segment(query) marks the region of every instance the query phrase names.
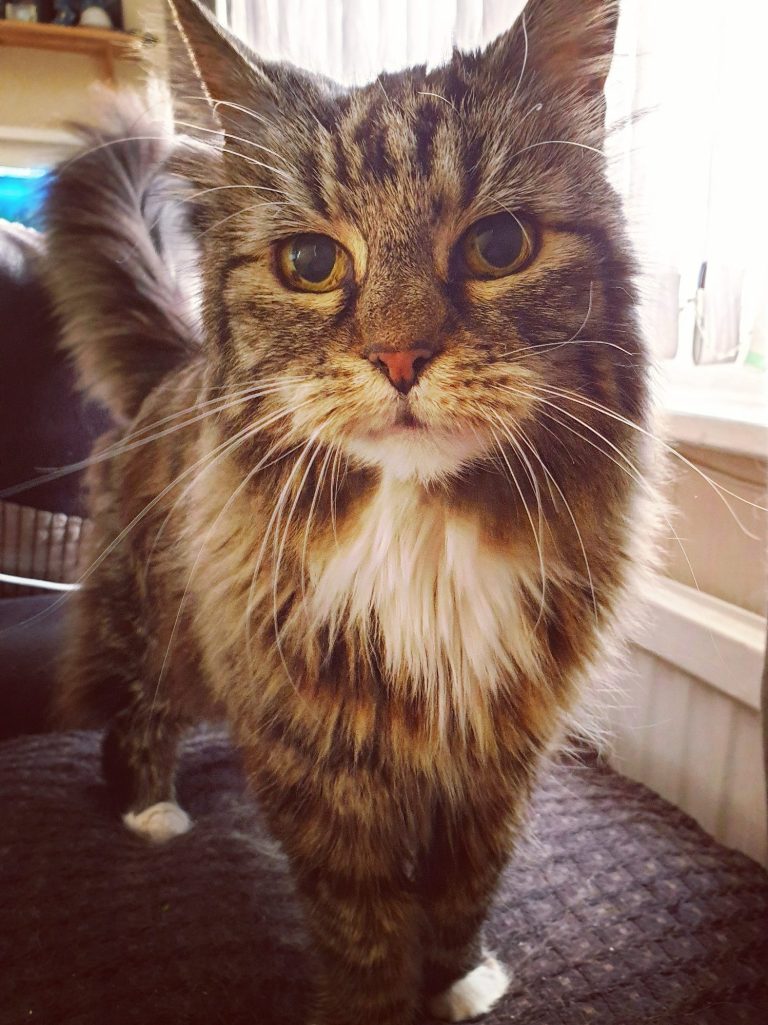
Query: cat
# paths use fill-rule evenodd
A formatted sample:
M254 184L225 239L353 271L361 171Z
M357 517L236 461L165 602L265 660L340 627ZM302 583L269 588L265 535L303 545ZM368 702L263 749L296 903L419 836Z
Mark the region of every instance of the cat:
M290 862L318 958L309 1019L313 1025L408 1025L424 1005L445 1021L465 1020L488 1011L508 988L508 972L482 944L482 924L522 821L538 768L576 707L584 681L622 630L621 610L646 542L644 481L650 472L648 360L636 313L635 270L618 197L606 178L604 85L614 45L618 6L611 0L531 0L514 26L479 53L456 53L438 69L413 68L349 90L290 66L259 60L192 0L170 0L173 22L197 76L198 118L170 127L136 100L122 100L79 157L58 170L47 206L51 286L84 390L107 405L119 424L96 448L89 483L94 546L75 609L57 706L65 724L108 724L103 750L104 773L127 827L155 841L169 840L192 825L174 796L174 752L185 728L201 718L224 716L241 751L249 785ZM199 251L200 313L173 272L158 223L182 209Z

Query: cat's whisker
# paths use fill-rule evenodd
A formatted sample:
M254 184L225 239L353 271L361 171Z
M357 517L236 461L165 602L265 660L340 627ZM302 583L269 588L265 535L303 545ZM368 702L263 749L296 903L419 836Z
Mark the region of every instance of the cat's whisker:
M87 148L61 164L58 170L59 177L76 164L105 149L124 144L140 142L158 142L165 143L171 152L174 146L180 146L186 143L203 147L217 154L221 154L221 148L203 139L199 139L186 136L160 132L153 134L137 134L108 139ZM294 180L288 173L269 164L237 151L229 151L231 155L240 159L251 165L271 172L292 184Z
M233 219L255 209L270 208L278 208L291 207L292 203L274 201L247 205L213 223L205 229L194 236L196 241L203 238L210 232ZM285 226L288 222L284 220L283 225ZM295 226L300 227L297 221Z
M543 617L546 603L547 579L543 542L543 512L538 483L532 470L531 464L501 418L496 412L492 411L491 416L499 425L517 454L523 461L529 474L537 503L539 522L539 530L537 534L532 516L520 485L494 430L491 428L494 437L499 445L502 457L510 473L531 527L539 558L541 581L541 592L539 613L533 629L537 629Z
M506 213L516 222L522 233L529 248L532 248L533 244L532 240L524 224L512 209L511 209L495 196L492 196L491 199L502 211Z
M220 158L224 152L222 146L216 145L208 140L188 135L174 134L169 133L165 135L151 136L131 136L132 140L144 138L150 140L166 142L171 150L174 146L179 149L200 147ZM291 177L280 170L237 150L229 149L227 155L238 159L251 166L271 171L288 182L294 181ZM169 152L169 158L173 155Z
M205 533L201 546L191 568L172 627L159 673L150 708L150 712L154 709L162 682L165 676L181 618L195 573L212 534L227 510L259 472L291 454L296 447L283 452L275 459L269 460L270 456L281 447L278 441L268 451L265 455L246 475L230 496ZM219 455L230 455L236 449L228 448L226 452ZM157 540L157 536L153 548L147 561L147 569ZM245 443L248 438L238 441L235 447ZM201 474L198 474L192 484L196 484ZM201 473L207 472L210 468L210 463Z
M573 338L565 341L548 343L530 344L524 350L516 349L505 350L499 354L499 358L514 354L520 358L519 360L508 360L509 365L545 353L567 345L598 345L612 348L634 358L638 357L639 353L625 348L615 343L597 339L589 339ZM646 364L622 364L626 366L643 366Z
M252 429L253 434L245 437L246 441L272 426L286 416L292 415L309 404L309 400L270 413L252 423L247 425L246 430ZM196 477L176 499L168 511L155 537L146 562L146 567L148 571L157 546L173 513L177 507L193 489L197 481ZM210 468L210 464L202 470L198 477L202 476ZM234 437L239 446L240 432ZM225 455L231 454L228 449ZM218 461L218 455L214 461Z
M456 106L455 103L445 96L437 92L426 90L419 90L416 95L425 96L435 98L440 100L449 106L458 117L462 120L462 114Z
M273 414L264 421L248 425L237 433L234 437L228 438L195 462L167 485L142 508L79 578L77 584L82 585L146 515L175 487L185 478L206 464L210 464L213 459L237 447L237 443L243 443L273 422L293 413L293 407L289 407L278 413Z
M336 446L333 464L331 472L330 491L330 516L334 541L337 551L339 547L339 543L337 529L337 514L336 510L337 506L339 477L339 465L342 451L340 446Z
M273 532L277 518L282 515L282 509L286 500L295 476L299 472L303 460L314 440L314 435L303 444L300 452L286 478L275 502L272 512L263 532L262 542L253 567L244 617L245 641L248 664L252 666L254 658L251 631L251 623L255 598L255 593L261 568L270 538Z
M520 74L511 98L510 104L515 100L522 85L528 63L529 55L529 39L527 27L526 14L524 9L521 15L521 25L524 41L524 54Z
M266 162L237 150L226 149L227 155L238 158L251 166L256 167L270 172L289 183L293 183L295 179L287 172ZM184 134L162 136L166 142L175 142L179 144L187 143L188 145L204 147L218 156L224 155L224 147L202 138ZM222 134L201 126L190 126L194 129L219 135ZM244 139L239 141L248 142Z
M598 403L568 389L555 388L550 386L533 385L534 389L569 400L591 409L616 421L648 438L663 448L694 472L712 488L726 507L734 521L746 536L754 540L760 540L741 521L724 495L731 497L744 504L761 512L768 512L768 508L745 498L716 482L684 455L655 434L626 417Z
M178 200L173 200L172 203L191 203L209 194L217 192L235 190L246 190L250 192L255 191L261 192L265 191L282 196L286 195L283 190L269 186L253 184L229 184L214 186L200 190L190 195L184 197ZM153 224L157 223L157 219Z
M146 515L183 479L196 471L201 466L209 462L211 458L229 446L235 441L244 440L251 434L258 433L258 429L249 425L236 434L234 438L229 438L199 459L167 485L142 508L98 557L78 580L77 584L82 585ZM291 411L287 410L285 416Z
M145 573L148 573L154 553L167 525L176 509L184 499L194 488L200 477L210 469L212 465L224 456L230 455L240 444L278 422L286 416L294 414L309 403L306 401L269 414L247 427L253 432L246 436L241 443L239 432L235 437L235 445L223 451L210 463L188 484L177 498L164 519L154 539L145 563ZM224 446L220 446L216 451L227 445L225 441Z
M162 142L171 144L173 137L168 134L159 133L151 135L129 135L116 138L112 138L96 144L78 153L60 164L57 170L59 178L72 167L81 161L105 149L118 145L143 141L148 142Z
M241 142L252 147L277 158L285 167L286 163L285 158L277 151L252 140L247 139L243 137L234 135L228 131L224 130L225 137ZM190 129L194 131L200 131L209 134L220 136L222 134L218 130L195 124L190 122L174 119L173 124L178 127ZM264 164L263 166L291 180L290 176L285 171L279 172L270 165Z
M596 428L557 404L538 397L535 401L551 407L582 425L617 453L625 465L621 463L602 448L568 424L545 410L539 410L543 415L547 416L560 426L579 437L607 458L644 490L652 501L657 500L657 493L652 484L648 482L632 460L617 446ZM696 589L700 590L697 577L684 546L674 527L662 509L661 514L679 547L690 573ZM517 396L524 396L524 392L516 391Z
M534 444L527 437L522 427L518 427L517 433L521 441L538 461L548 481L549 489L554 503L554 496L551 491L553 486L561 499L573 525L579 544L584 562L590 589L595 620L596 624L599 619L593 577L582 534L571 506L554 475L548 467ZM511 423L506 425L512 429ZM544 428L549 431L549 427Z
M144 429L149 430L152 425L140 429L133 435L126 435L113 445L95 455L27 480L0 491L0 499L5 499L34 487L53 481L122 455L167 436L234 406L255 398L273 394L281 390L281 385L266 389L245 389L241 397L221 404L221 397L210 401L219 403L219 405L181 423L144 437L137 437ZM194 410L194 406L163 419L167 422ZM123 441L136 437L127 444Z
M233 439L229 439L212 452L208 452L200 459L187 468L162 489L160 493L144 506L118 534L75 581L73 590L64 594L52 602L47 608L23 621L16 626L26 627L53 613L93 575L99 567L150 511L182 480L194 472L213 455ZM250 427L241 432L237 437L245 437ZM0 636L11 627L0 630Z
M335 447L329 444L327 452L319 473L314 492L307 516L301 555L299 577L302 594L302 603L306 611L307 607L306 578L306 567L309 539L316 506L324 485L326 473L331 459L335 454Z
M320 445L315 443L320 433L319 428L312 435L304 454L311 452L306 464L303 475L299 483L278 544L281 525L279 519L275 526L272 556L273 560L272 587L273 621L275 641L280 658L289 680L295 689L295 685L283 651L281 635L282 631L279 623L277 598L281 565L290 531L292 520L308 479L312 467L321 450Z
M274 129L278 127L274 121L264 116L263 113L257 112L245 106L235 102L221 99L214 99L212 104L214 111L218 111L222 107L233 109L245 114L261 124Z
M571 344L576 341L588 322L591 315L593 303L593 295L594 281L590 281L588 303L586 314L580 326L572 336L562 342L554 343L546 348L547 352L551 351L560 347ZM531 348L541 351L535 345Z
M561 409L561 412L582 424L603 440L620 455L629 468L621 464L603 448L576 430L569 424L550 413L544 413L562 428L579 437L613 463L645 491L648 497L652 501L657 498L656 490L643 476L633 461L626 456L601 433L567 411ZM676 529L662 508L659 513L669 529L672 540L677 544L697 592L701 590L698 579L686 549Z
M542 616L546 597L546 582L547 578L543 550L540 539L536 531L535 525L523 492L497 433L489 421L489 428L508 472L509 477L519 496L522 507L530 524L531 530L538 554L542 588L540 611L534 629L538 626Z
M592 146L570 140L542 140L528 145L519 150L515 151L510 158L512 160L531 150L544 146L553 145L561 145L575 147L595 154L602 157L606 156L604 151Z
M278 393L281 389L306 381L307 377L282 378L276 375L272 383L265 381L220 395L210 399L203 400L158 420L142 426L135 431L121 437L120 441L109 447L108 451L119 454L124 450L123 442L137 440L146 432L189 414L207 407L217 406L208 410L210 414L216 414L252 398L261 398ZM196 418L182 423L179 427L185 426L189 423L199 422ZM157 440L158 436L143 439L148 441ZM198 389L199 393L204 393L206 389Z

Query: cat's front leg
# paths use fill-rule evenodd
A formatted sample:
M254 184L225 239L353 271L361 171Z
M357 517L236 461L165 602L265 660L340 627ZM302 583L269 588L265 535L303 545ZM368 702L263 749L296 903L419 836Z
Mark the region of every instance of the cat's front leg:
M508 988L509 976L505 967L484 948L483 927L500 874L510 854L513 818L507 809L493 808L478 800L462 807L440 808L435 817L431 844L421 866L418 883L427 929L424 953L424 983L425 993L431 1013L444 1021L457 1022L473 1019L490 1011Z
M421 976L419 909L407 868L408 848L407 829L401 809L383 779L358 767L324 770L295 749L290 756L291 772L267 774L261 769L256 786L273 831L287 852L304 905L318 970L313 1002L308 1018L310 1025L411 1025L419 1001ZM296 764L306 757L306 766Z

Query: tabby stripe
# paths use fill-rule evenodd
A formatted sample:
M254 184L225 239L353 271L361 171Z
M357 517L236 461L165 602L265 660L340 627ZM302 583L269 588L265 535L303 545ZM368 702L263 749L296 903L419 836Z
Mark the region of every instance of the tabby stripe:
M341 134L334 134L332 138L333 156L333 160L335 172L335 176L339 185L343 188L348 188L350 183L348 168L348 156L345 150L344 143Z
M301 174L301 179L309 195L310 200L321 215L326 218L330 216L329 209L324 196L320 171L314 148L309 144L302 155L298 169Z
M261 257L255 254L247 254L243 253L234 255L225 261L221 270L221 275L225 285L232 274L241 267L247 265L258 262Z
M417 164L422 175L426 178L430 176L432 165L435 133L442 120L442 111L438 110L434 103L422 105L415 125L416 135L416 156Z

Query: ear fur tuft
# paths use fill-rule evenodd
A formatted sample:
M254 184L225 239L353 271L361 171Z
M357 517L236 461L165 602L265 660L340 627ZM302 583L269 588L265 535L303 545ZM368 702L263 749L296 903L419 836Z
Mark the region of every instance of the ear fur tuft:
M589 99L602 93L611 64L618 20L618 3L614 0L530 0L512 28L493 42L484 56L498 74L503 66L516 66L524 74L535 74L542 83L559 91L577 92Z

